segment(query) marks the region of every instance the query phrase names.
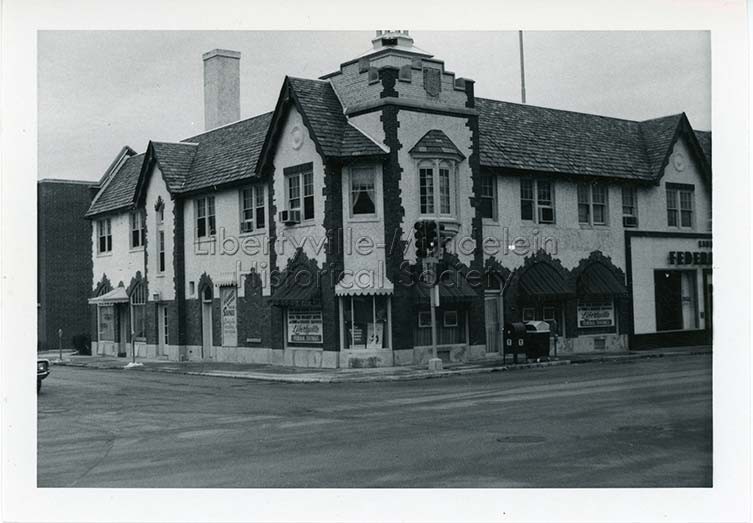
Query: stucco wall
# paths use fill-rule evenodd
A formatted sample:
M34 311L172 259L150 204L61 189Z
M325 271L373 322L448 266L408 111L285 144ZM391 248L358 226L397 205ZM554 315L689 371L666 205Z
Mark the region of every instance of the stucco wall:
M184 208L185 228L185 291L187 299L197 298L199 279L203 273L208 274L215 284L221 281L238 280L238 274L256 269L259 274L268 278L262 282L265 295L269 295L268 277L269 249L268 223L264 229L241 234L240 225L240 187L219 191L200 194L186 201ZM195 199L213 195L215 204L215 220L217 233L215 237L199 240L196 235L196 216ZM239 297L244 296L244 286L239 287ZM257 185L264 188L266 201L267 188L262 185ZM190 293L192 281L194 292ZM214 294L218 297L218 288Z
M155 166L146 191L145 206L147 232L146 236L147 256L147 278L149 282L149 301L153 301L154 293L159 292L161 300L175 300L174 268L172 261L174 249L174 216L173 212L174 204L163 178L161 171L158 166ZM159 249L157 212L154 208L159 198L164 204L164 221L163 228L165 240L165 269L162 273L158 271Z
M274 217L277 234L277 265L280 270L284 269L288 261L295 253L297 246L301 246L309 259L316 259L320 267L325 262L326 254L324 247L325 231L323 226L324 216L324 201L323 197L324 175L323 162L305 125L300 114L295 108L291 108L284 124L274 157L274 203L278 212L286 209L286 192L284 168L313 162L314 206L314 219L296 225L288 226L279 221L279 216ZM295 126L302 130L303 139L299 148L295 148L291 132ZM304 189L301 185L301 197Z
M398 114L398 138L402 147L398 153L398 159L403 170L400 185L403 206L406 211L402 225L404 234L402 238L410 243L413 239L413 227L420 217L418 161L408 153L418 141L430 130L437 129L443 131L463 154L466 158L457 164L456 179L456 196L457 212L456 219L460 224L460 230L457 235L456 251L461 262L469 265L473 257L471 248L461 253L460 242L462 238L472 238L471 221L476 212L469 203L472 192L471 170L468 159L472 152L472 139L471 132L467 125L467 118L437 115L420 112L401 110ZM415 263L415 248L409 248L404 257L412 263ZM448 244L448 249L452 248L454 244Z
M144 251L141 247L134 249L130 248L130 216L128 212L123 212L106 216L111 219L112 249L109 253L97 253L98 237L98 229L97 220L92 220L92 248L93 276L91 284L92 292L105 273L113 287L117 287L121 281L126 288L138 270L145 274L144 265Z

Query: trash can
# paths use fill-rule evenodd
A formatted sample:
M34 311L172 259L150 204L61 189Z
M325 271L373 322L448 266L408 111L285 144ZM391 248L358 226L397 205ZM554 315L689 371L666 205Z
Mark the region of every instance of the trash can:
M537 359L549 357L550 343L550 335L551 333L549 323L542 321L529 321L525 323L526 331L526 335L525 348L528 359Z
M506 359L506 354L512 354L515 363L517 363L518 353L525 354L526 332L526 328L525 324L518 322L513 322L511 323L505 323L504 330L503 359Z

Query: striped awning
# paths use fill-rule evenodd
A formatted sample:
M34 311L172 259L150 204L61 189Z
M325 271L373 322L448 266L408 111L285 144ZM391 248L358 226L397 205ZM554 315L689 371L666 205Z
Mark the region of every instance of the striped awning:
M129 297L124 287L120 286L115 289L105 294L89 299L87 303L94 305L111 305L119 303L125 303L129 302Z
M521 291L525 294L531 297L559 297L573 294L568 288L567 283L561 275L553 267L546 263L536 263L526 270L520 278L518 284Z
M579 295L595 295L599 296L612 295L627 295L628 291L626 287L609 268L600 263L593 263L585 269L578 279L577 288Z
M374 285L366 287L360 287L351 281L350 286L343 286L342 282L337 283L335 287L335 294L338 296L366 296L373 295L377 296L382 295L391 295L395 292L392 284L388 279L383 282L374 284Z

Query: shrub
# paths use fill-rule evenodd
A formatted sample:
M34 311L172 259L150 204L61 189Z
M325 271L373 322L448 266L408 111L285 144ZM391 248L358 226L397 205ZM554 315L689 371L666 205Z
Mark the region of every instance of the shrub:
M91 355L91 345L89 336L86 334L77 334L72 337L72 343L73 347L77 350L79 354L87 355Z

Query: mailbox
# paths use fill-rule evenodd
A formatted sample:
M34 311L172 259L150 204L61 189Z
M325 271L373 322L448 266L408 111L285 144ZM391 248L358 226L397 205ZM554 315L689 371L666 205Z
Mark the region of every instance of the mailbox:
M509 353L513 354L514 363L517 363L517 354L526 352L526 325L517 321L512 323L506 323L504 327L504 336L503 359Z

